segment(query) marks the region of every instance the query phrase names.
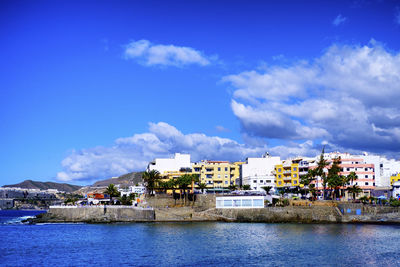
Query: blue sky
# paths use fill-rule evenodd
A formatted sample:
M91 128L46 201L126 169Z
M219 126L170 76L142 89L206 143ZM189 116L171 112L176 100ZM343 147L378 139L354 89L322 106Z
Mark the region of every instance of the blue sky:
M191 153L193 160L203 159L238 160L268 151L283 158L295 155L315 155L325 144L327 149L354 152L366 151L399 158L400 124L400 105L397 100L400 95L400 3L396 1L333 1L322 4L318 1L46 1L1 1L0 6L1 57L0 66L0 128L1 160L0 184L16 183L26 179L62 181L82 184L135 170L143 170L147 162L155 157L166 157L175 152Z

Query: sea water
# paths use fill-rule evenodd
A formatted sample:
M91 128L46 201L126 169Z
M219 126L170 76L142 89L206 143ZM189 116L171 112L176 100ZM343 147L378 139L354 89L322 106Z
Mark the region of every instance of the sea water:
M209 222L195 223L140 223L118 224L48 224L28 225L22 224L16 219L30 216L35 212L19 213L13 217L1 210L0 215L0 266L175 266L365 266L400 266L400 226L382 225L340 224L286 224Z

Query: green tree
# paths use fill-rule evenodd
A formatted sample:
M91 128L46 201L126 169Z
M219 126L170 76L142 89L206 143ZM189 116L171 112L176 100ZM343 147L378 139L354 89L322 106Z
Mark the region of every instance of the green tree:
M237 189L237 185L232 184L228 186L229 190L233 191Z
M160 173L156 170L151 170L151 171L143 173L142 177L145 183L146 188L148 192L151 196L154 196L154 190L156 187L161 177L160 178Z
M352 193L353 197L353 201L354 200L356 199L356 195L357 195L362 192L362 189L356 185L352 185L354 186L348 188L348 192L351 193Z
M312 192L313 197L312 199L314 200L316 193L315 184L313 184L313 180L314 182L316 178L316 169L309 169L307 173L308 174L302 175L300 177L300 185L301 183L304 187L303 191L304 190L306 196L308 190L311 194Z
M329 168L327 178L328 185L331 189L333 193L333 199L338 196L338 194L340 187L347 183L347 180L345 176L340 174L341 168L340 166L341 162L341 158L339 157L334 159L331 167Z
M110 202L112 202L112 198L114 197L118 197L120 196L120 192L118 190L115 186L114 184L109 184L109 185L104 192L104 193L109 195L110 197Z
M274 187L270 186L262 186L264 187L260 187L264 190L265 190L267 195L269 194L269 191Z
M243 190L251 190L251 189L250 185L243 185L242 189L243 187Z
M313 177L320 177L322 181L324 199L326 199L326 189L328 181L327 180L327 176L324 170L328 164L326 160L324 158L324 148L323 146L320 157L317 163L317 167L315 169L313 174L316 175Z
M199 183L198 186L202 193L204 193L204 189L208 188L206 187L208 186L204 183Z
M176 179L176 183L183 192L184 196L184 201L186 204L187 193L186 195L186 190L187 190L189 185L194 184L194 183L199 181L199 178L197 174L185 174L180 176Z
M126 195L123 195L120 199L121 205L132 205L132 199L130 199L130 197Z

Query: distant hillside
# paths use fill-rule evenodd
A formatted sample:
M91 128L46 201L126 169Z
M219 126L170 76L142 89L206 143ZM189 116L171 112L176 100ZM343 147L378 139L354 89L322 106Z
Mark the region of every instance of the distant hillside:
M122 186L126 185L126 186L130 185L134 185L138 184L142 182L142 176L143 172L130 172L132 173L125 174L120 176L116 178L112 178L104 180L98 181L91 186L92 187L102 187L110 185L108 184L122 185Z
M34 181L30 180L26 180L22 182L22 183L10 185L5 185L2 187L16 187L30 189L38 189L43 190L52 189L56 189L60 191L71 192L75 191L81 188L81 186L73 185L64 183L46 182Z

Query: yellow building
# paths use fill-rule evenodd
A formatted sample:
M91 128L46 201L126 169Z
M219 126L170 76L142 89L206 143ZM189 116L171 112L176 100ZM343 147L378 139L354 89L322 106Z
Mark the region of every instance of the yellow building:
M294 187L299 186L299 162L297 161L287 160L282 162L284 163L276 166L275 165L276 184L277 188L290 187Z
M398 173L396 174L391 176L390 181L390 182L392 186L394 182L400 181L400 173Z
M200 183L205 183L207 186L207 188L227 188L231 185L236 185L240 177L240 166L244 162L239 162L231 163L227 161L210 161L206 160L192 164L192 173L200 175L199 176Z

